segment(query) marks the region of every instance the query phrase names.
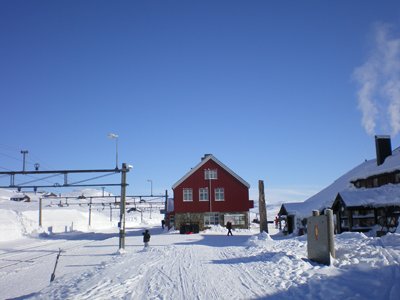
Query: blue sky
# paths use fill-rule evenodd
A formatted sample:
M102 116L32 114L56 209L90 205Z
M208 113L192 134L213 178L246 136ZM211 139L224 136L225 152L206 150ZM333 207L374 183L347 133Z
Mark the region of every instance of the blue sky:
M22 156L19 150L28 150L28 168L38 161L44 169L99 169L115 167L115 141L108 139L106 134L113 132L119 134L119 159L135 166L128 176L130 194L150 193L149 179L153 180L153 191L163 193L199 162L203 153L211 153L251 184L253 199L257 194L258 179L264 180L267 194L273 201L304 200L364 160L375 157L374 134L392 134L392 147L400 146L397 117L400 113L400 105L396 99L399 88L400 1L392 1L0 1L0 97L2 105L1 115L0 168L12 170L22 170ZM395 66L385 72L385 65Z

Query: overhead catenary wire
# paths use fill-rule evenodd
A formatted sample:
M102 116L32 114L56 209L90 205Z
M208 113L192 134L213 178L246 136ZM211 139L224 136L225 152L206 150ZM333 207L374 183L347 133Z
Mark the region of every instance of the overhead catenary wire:
M95 180L104 177L114 175L112 174L107 174L77 181L70 183L67 181L72 181L73 179L69 177L73 174L68 174L68 180L67 175L61 172L56 174L42 178L38 178L29 174L21 174L25 177L28 177L33 179L33 180L22 182L24 183L17 183L16 177L14 180L14 176L11 176L11 180L10 189L14 186L21 188L26 187L31 183L41 182L47 182L53 187L57 188L62 185L65 187L70 186L78 185L85 182ZM46 164L32 152L29 152L29 157L33 157L37 159L34 162L28 158L26 160L27 165L34 166L37 171L40 167L40 170L47 171L52 171L45 168ZM0 152L0 155L16 161L23 162L22 157L18 158L9 154L2 152ZM14 151L19 153L20 150L10 146L2 144L0 144L0 149L4 149L5 151ZM60 184L55 180L55 177L63 178L64 184ZM5 178L11 175L2 175L0 178L2 181L6 179ZM13 172L14 170L8 169L10 168L0 167L2 169ZM46 179L54 178L52 181ZM18 181L21 181L21 178L18 178ZM38 184L38 188L42 185ZM75 180L79 178L74 178Z
M33 153L29 151L29 155L25 162L29 165L33 166L37 163L39 163L41 171L42 170L50 170L55 168L49 168L49 166L45 163L43 163L43 160ZM23 162L23 158L18 158L8 154L0 152L0 155L19 162ZM6 149L8 151L13 151L17 152L21 151L14 147L3 144L0 144L0 148ZM62 174L57 174L53 176L50 176L52 177L57 177L64 178ZM53 182L42 179L44 181L51 184L57 184L57 182ZM37 158L37 161L33 161L28 158L31 157ZM8 171L14 171L12 170L4 167L0 167L1 168ZM36 177L26 174L24 175L27 176L31 178L35 178ZM9 175L4 175L0 177L0 179L4 178L8 176ZM41 179L37 179L38 182ZM50 178L51 177L46 177L46 178ZM24 184L28 184L26 183L21 183ZM34 182L36 181L31 181Z
M101 178L108 176L115 175L114 173L109 173L111 174L106 174L98 176L83 180L71 183L69 184L72 185L79 184L85 182Z
M46 176L48 177L41 178L34 180L22 183L17 184L21 186L22 185L23 185L35 182L41 181L45 181L49 183L53 183L44 179L46 179L58 176L61 176L58 174L53 174L55 175Z
M37 181L42 180L48 183L54 184L54 182L48 181L44 179L57 176L60 176L60 174L55 174L57 175L54 175L44 178L31 181L32 182L33 182ZM0 168L5 170L8 171L13 171L13 170L3 167L0 166ZM37 178L33 176L28 174L23 175L31 178ZM9 175L1 175L0 178L10 177L9 176ZM26 183L28 182L24 183L22 184L28 184Z

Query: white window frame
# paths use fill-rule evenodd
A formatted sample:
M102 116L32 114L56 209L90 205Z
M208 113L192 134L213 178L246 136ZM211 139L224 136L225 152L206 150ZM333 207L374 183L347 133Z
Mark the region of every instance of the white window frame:
M206 188L200 188L199 191L199 201L209 201L209 196L208 187L204 187Z
M214 200L217 201L224 201L225 199L225 197L224 188L215 188L214 193L215 191ZM222 199L221 197L222 194Z
M205 226L214 225L220 225L220 221L221 217L219 214L220 213L206 213L204 216L204 224Z
M183 202L193 202L193 192L192 188L183 188ZM187 196L191 195L190 196L190 197Z
M204 176L205 180L214 180L218 179L218 174L217 169L205 169L204 172Z
M225 214L224 217L224 221L225 225L229 220L233 225L243 226L246 225L246 215L244 214Z

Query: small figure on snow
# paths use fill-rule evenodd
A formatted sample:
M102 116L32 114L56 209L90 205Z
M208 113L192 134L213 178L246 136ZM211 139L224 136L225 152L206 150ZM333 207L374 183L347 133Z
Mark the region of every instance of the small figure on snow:
M165 227L165 221L164 219L161 221L162 227L163 230Z
M232 231L232 224L229 220L226 225L226 227L228 230L227 236L228 235L229 237L229 235L233 236L231 229Z
M145 232L142 233L143 237L144 246L146 249L149 245L150 238L151 236L149 232L150 231L146 229Z
M278 229L278 227L279 219L277 215L275 218L275 228Z

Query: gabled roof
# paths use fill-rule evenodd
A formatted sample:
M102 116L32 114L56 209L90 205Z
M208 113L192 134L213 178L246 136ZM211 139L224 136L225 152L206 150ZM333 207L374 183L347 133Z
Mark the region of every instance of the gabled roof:
M369 161L367 161L363 164L363 168L356 174L355 173L351 181L355 181L359 179L365 179L372 176L382 174L389 173L400 170L400 148L396 148L392 153L392 155L388 156L385 160L383 164L377 166L377 160L373 159Z
M193 168L187 173L178 181L172 186L172 189L174 189L178 186L189 177L198 170L205 164L209 161L211 160L213 161L235 178L244 185L248 188L250 188L250 184L248 183L229 168L224 164L217 159L211 154L209 154L197 165Z
M278 211L278 215L293 215L291 214L299 215L299 211L301 211L304 205L304 202L289 202L291 203L286 203L282 204L279 213Z
M352 182L358 179L364 179L372 176L400 170L400 148L396 148L393 152L392 155L386 158L383 164L378 166L376 159L366 160L354 168L337 179L330 185L311 197L304 201L302 205L296 208L296 215L306 217L311 216L313 210L323 210L324 208L331 207L336 198L337 194L343 191L353 189L353 185Z

